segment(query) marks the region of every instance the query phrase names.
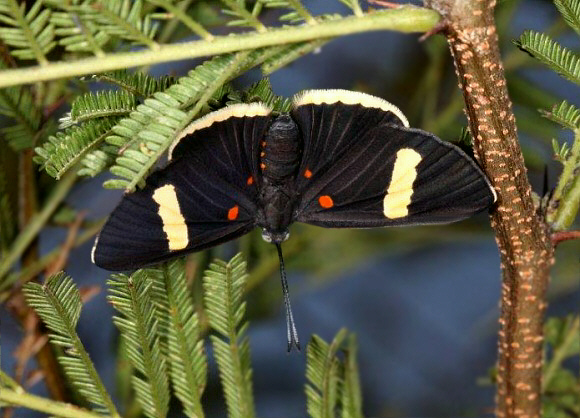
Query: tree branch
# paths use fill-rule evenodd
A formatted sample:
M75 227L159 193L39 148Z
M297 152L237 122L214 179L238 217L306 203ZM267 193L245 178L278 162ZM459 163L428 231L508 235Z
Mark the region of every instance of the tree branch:
M537 214L531 196L531 189L517 137L515 119L507 92L505 76L500 56L493 12L495 0L425 0L425 5L439 12L446 23L443 31L448 40L454 60L460 88L463 92L466 112L477 158L492 182L498 194L498 202L490 217L501 256L502 282L496 409L496 417L540 418L541 413L541 389L543 334L543 320L546 303L545 296L550 267L553 261L553 248L546 223Z

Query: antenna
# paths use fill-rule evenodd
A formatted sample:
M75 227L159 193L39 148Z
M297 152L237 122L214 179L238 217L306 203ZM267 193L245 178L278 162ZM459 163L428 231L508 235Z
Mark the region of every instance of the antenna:
M300 350L300 343L293 316L289 295L288 286L281 247L281 243L275 243L279 257L281 280L286 313L287 331L287 349L289 353L295 346L299 352Z

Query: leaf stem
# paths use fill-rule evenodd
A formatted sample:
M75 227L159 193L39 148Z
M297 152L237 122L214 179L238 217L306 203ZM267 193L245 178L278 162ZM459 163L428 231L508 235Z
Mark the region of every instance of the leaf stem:
M206 40L211 41L214 37L211 33L205 30L202 25L201 25L194 20L187 14L184 11L181 5L177 6L166 0L149 0L150 2L159 6L165 9L173 15L176 20L181 22L193 32Z
M157 50L146 49L138 51L112 54L103 58L92 57L69 62L60 62L20 69L11 69L0 72L0 87L4 87L79 76L126 68L181 60L277 45L288 44L371 31L390 30L408 33L413 32L424 32L433 28L439 20L439 15L435 11L414 7L402 7L397 9L377 11L360 17L352 16L321 22L317 25L307 25L276 28L263 33L253 32L215 37L212 41L203 40L160 46Z
M74 184L77 177L75 173L69 173L63 177L62 180L56 183L48 199L44 203L41 212L32 217L29 222L14 241L9 251L0 262L0 285L4 284L2 279L6 275L12 266L20 257L32 241L44 226L52 214L67 195Z
M580 317L576 316L571 324L567 334L562 342L554 352L551 360L544 373L543 380L543 388L547 388L563 360L566 358L569 347L573 344L580 330Z
M580 164L580 129L574 129L574 142L569 156L564 163L564 167L549 205L549 209L546 217L551 226L554 231L561 231L570 227L576 217L580 200L580 173L578 173Z
M71 345L66 349L71 351L70 356L77 357L86 370L82 371L76 369L76 364L70 359L63 364L66 358L66 355L60 358L61 363L72 384L82 391L83 387L88 383L80 381L83 371L88 375L98 397L99 403L105 407L112 417L118 418L120 416L99 375L76 331L76 320L73 320L70 314L70 305L62 303L59 296L51 286L45 285L41 287L48 303L49 303L64 327L62 335L69 339ZM57 334L62 333L57 329L52 329L51 339L53 343L59 341L63 341L63 338Z
M102 418L102 415L88 411L67 403L55 401L27 393L20 390L13 390L5 387L0 390L0 403L5 403L16 406L21 406L29 409L46 413L47 415L56 416L67 418Z

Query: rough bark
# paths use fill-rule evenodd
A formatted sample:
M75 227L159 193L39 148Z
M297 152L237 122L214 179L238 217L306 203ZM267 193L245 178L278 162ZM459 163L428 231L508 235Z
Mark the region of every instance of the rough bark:
M464 96L466 114L473 139L476 157L489 177L498 195L498 201L491 213L491 220L501 257L502 283L500 325L498 347L498 363L496 409L496 417L540 418L541 412L541 390L543 335L543 321L546 304L545 296L553 257L553 248L547 225L537 212L532 200L531 189L517 137L515 119L506 86L506 81L499 51L494 16L495 0L426 0L424 4L442 14L441 32L447 37L456 68L459 84Z

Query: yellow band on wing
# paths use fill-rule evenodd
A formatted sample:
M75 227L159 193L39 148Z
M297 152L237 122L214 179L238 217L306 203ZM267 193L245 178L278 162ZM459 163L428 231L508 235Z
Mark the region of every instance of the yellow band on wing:
M174 185L165 185L155 190L153 194L153 199L159 206L158 212L163 224L163 230L167 237L169 250L172 251L186 248L189 242L187 225L181 212Z
M420 154L414 150L409 148L403 148L397 152L390 183L386 194L383 203L384 216L391 219L399 218L407 216L409 212L408 207L411 202L413 191L413 184L417 176L417 172L416 168L422 158Z

